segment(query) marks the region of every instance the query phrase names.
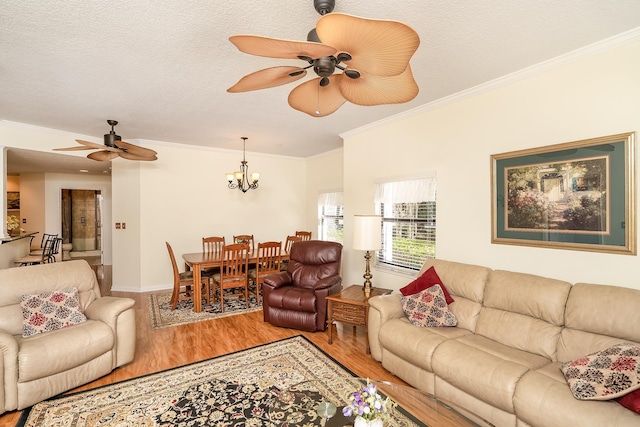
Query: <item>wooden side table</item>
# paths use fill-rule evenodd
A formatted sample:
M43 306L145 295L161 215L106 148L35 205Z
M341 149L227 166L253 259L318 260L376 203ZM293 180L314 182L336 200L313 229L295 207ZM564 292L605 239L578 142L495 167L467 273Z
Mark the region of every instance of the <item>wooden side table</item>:
M328 304L327 311L328 309L329 334L328 343L332 345L333 331L333 322L338 321L344 323L353 325L353 327L361 326L365 328L366 350L366 354L370 354L367 326L368 313L369 309L368 299L373 296L390 294L393 290L378 288L373 288L368 298L365 294L362 285L351 285L340 292L331 295L326 298Z

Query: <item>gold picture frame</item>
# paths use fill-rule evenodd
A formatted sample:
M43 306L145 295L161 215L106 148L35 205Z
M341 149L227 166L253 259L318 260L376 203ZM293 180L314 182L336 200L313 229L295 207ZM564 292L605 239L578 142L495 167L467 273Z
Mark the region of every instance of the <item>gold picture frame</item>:
M491 155L492 207L492 243L636 255L635 146L635 131L602 137L504 153Z

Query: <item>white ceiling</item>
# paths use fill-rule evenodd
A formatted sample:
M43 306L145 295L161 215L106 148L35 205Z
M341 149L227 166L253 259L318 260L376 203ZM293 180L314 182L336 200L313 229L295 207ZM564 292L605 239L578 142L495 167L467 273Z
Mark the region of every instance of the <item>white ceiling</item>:
M95 136L97 142L109 129L106 119L120 120L117 130L124 140L155 140L241 150L241 136L248 136L247 151L306 157L342 146L339 134L464 90L633 29L640 26L640 0L336 0L336 11L364 17L399 20L415 28L422 43L410 63L421 93L407 104L364 107L346 104L335 113L323 118L312 117L288 107L287 95L299 82L271 89L235 94L225 92L242 76L262 68L279 65L307 65L300 61L255 57L239 52L227 39L233 34L253 34L302 41L319 17L311 0L253 0L249 1L183 0L44 1L4 0L0 9L0 119Z

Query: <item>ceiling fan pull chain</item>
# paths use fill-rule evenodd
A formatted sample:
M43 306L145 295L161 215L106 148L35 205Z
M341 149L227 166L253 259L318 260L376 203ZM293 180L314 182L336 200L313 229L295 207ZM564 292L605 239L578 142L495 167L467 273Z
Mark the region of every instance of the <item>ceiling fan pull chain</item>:
M321 85L319 83L317 86L318 93L317 91L317 106L316 115L320 116L320 89Z

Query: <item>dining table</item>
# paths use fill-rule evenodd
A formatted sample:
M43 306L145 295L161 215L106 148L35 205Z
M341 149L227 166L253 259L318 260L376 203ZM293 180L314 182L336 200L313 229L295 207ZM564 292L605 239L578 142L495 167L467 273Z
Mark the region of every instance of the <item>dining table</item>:
M186 253L182 255L183 260L193 270L193 302L194 312L202 312L201 274L202 270L206 268L217 267L222 267L222 262L223 252L196 252L192 253ZM258 248L247 251L248 263L249 265L257 263L260 253ZM283 250L281 253L281 261L287 261L289 258L289 253Z

